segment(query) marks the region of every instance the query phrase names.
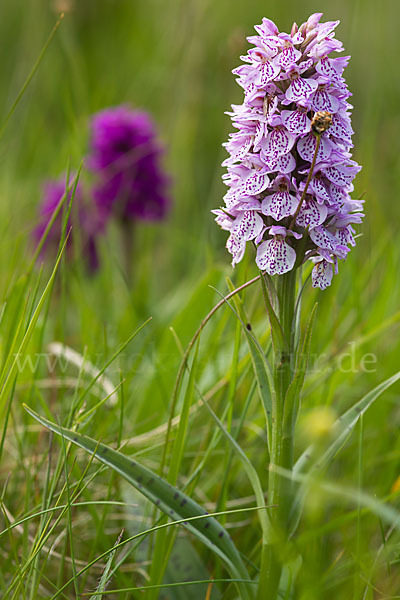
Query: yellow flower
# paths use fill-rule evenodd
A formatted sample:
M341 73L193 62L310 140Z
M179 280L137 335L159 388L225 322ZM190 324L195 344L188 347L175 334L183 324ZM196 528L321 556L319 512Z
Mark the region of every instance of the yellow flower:
M320 406L311 410L305 418L303 425L303 430L305 437L312 441L316 442L330 436L333 427L336 419L336 414L332 408L325 406Z
M399 492L400 490L400 475L399 475L394 482L392 486L391 491L393 493Z

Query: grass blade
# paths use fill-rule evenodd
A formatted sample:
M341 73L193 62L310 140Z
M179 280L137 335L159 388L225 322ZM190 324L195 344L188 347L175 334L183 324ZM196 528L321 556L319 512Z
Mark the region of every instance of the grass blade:
M400 371L383 382L367 394L340 417L337 420L334 426L335 438L321 457L315 462L311 462L314 452L314 445L307 448L299 458L293 468L293 475L295 479L299 474L307 472L307 476L311 475L312 473L325 467L333 460L343 447L360 419L368 409L379 397L386 390L400 379ZM299 491L292 506L291 525L291 534L295 532L299 523L304 504L306 490L303 486Z
M260 396L264 410L266 420L268 437L268 445L270 444L271 434L272 398L275 393L272 377L271 368L264 352L258 341L246 325L248 321L243 307L239 299L234 299L236 312L226 298L228 305L234 313L242 325L250 351L251 358ZM232 290L233 284L228 279L228 285Z
M24 406L28 413L40 423L48 429L70 441L88 452L100 461L121 475L134 487L171 518L178 519L185 519L206 514L205 510L197 503L149 469L130 459L119 452L80 433L61 427L39 415L25 405ZM221 557L233 577L249 579L249 576L240 556L229 535L223 527L213 518L209 517L198 521L188 522L185 526L212 551ZM247 586L240 586L242 597L247 600L253 597Z
M105 591L106 586L109 582L111 566L118 546L121 540L123 534L123 530L119 536L114 546L113 550L110 554L101 577L95 593L91 596L90 600L101 600Z
M7 395L9 388L17 373L19 360L23 355L27 347L44 304L52 289L52 287L66 243L66 240L60 252L51 275L38 303L17 351L12 362L9 370L7 372L7 363L1 375L0 385L1 389L0 394L0 410L1 412L3 402Z
M50 34L37 59L24 83L21 89L12 105L7 114L3 124L0 129L0 138L1 138L5 130L8 123L25 92L38 69L41 62L58 29L64 17L64 13L61 13Z
M323 455L313 467L319 469L327 466L329 462L333 460L343 447L361 417L379 397L385 391L396 382L400 380L400 371L383 382L367 394L340 417L337 420L334 426L335 438ZM309 446L299 458L294 467L294 471L298 473L304 471L313 453L313 446Z

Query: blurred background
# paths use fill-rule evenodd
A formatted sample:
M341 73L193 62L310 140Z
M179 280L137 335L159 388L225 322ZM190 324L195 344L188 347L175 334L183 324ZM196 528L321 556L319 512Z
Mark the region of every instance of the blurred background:
M355 158L364 167L356 182L356 197L366 192L368 213L364 231L373 230L352 259L363 267L370 251L369 241L379 245L388 230L391 236L397 233L396 221L400 216L400 203L396 201L399 184L400 81L396 62L400 52L400 43L397 28L400 7L397 0L384 0L379 5L372 0L303 1L285 0L281 2L249 0L244 3L225 0L172 0L166 5L158 0L5 0L0 7L1 68L0 73L0 114L5 115L20 89L61 10L65 12L65 18L35 77L7 128L0 151L1 202L2 224L24 238L34 223L41 179L62 174L69 160L76 169L88 148L88 115L102 108L123 103L148 110L153 114L167 149L165 163L172 176L174 207L167 227L159 228L155 237L145 229L157 246L159 259L163 264L162 283L169 288L189 272L202 272L211 247L218 249L223 262L229 258L223 249L226 235L213 225L209 210L219 205L224 192L220 164L225 155L221 145L230 130L230 120L224 113L232 102L240 103L242 91L236 84L231 72L248 46L246 38L264 15L275 20L281 30L289 31L293 20L300 24L313 12L323 12L325 20L342 20L336 34L352 57L346 76L354 97Z
M32 232L37 224L43 180L77 169L88 151L90 115L101 109L126 103L151 112L165 148L164 165L171 177L172 208L166 222L137 226L132 254L133 280L128 286L124 275L118 231L111 229L100 240L101 270L88 278L77 265L62 264L60 278L31 343L32 352L42 352L48 342L59 340L88 355L101 368L140 323L150 315L154 320L125 352L122 362L106 371L115 384L125 377L125 419L118 434L119 420L103 407L86 431L100 440L129 439L167 421L170 400L180 356L171 326L184 347L208 311L219 299L210 284L225 292L227 274L239 285L258 273L251 252L233 273L225 246L226 234L215 225L210 210L221 205L225 187L221 180L225 141L232 126L224 112L243 98L231 72L248 48L246 38L265 15L276 22L281 31L290 31L293 20L300 24L313 12L324 12L324 20L341 20L336 34L352 57L345 74L353 96L354 158L364 167L356 179L354 197L366 199L366 216L357 245L326 293L309 289L304 300L305 315L317 299L320 305L312 344L315 356L323 355L322 370L309 374L303 406L305 413L318 404L332 405L339 414L373 387L399 369L400 217L400 117L399 36L400 3L396 0L279 0L167 0L3 0L0 4L0 128L62 10L66 14L33 79L5 129L0 145L0 296L7 303L0 345L13 339L12 307L19 306L18 278L26 268L33 251ZM363 476L357 473L359 441L353 437L335 475L347 484L357 482L377 495L388 495L400 474L400 397L395 386L364 420ZM19 374L16 413L5 447L9 455L3 473L15 472L8 491L13 503L28 480L20 464L29 467L29 448L37 442L30 432L42 431L19 409L21 400L50 415L67 414L73 389L61 392L38 385L49 376L44 363L33 377L29 368ZM226 310L219 313L203 336L200 353L200 386L204 390L216 389L222 402L235 336L235 318ZM243 441L264 474L265 435L259 403L253 403ZM213 428L204 415L188 443L186 470L190 473L203 441ZM216 499L220 475L209 465L202 472L196 498ZM265 320L257 288L246 293L247 311L255 320L257 333L265 335ZM239 464L234 467L229 498L248 495L248 486ZM143 450L155 468L160 464L162 439ZM341 522L340 544L352 551L355 533ZM376 359L376 369L366 372L359 368L362 357L371 352ZM363 541L366 551L377 538L377 524L374 520ZM20 452L14 439L14 427L22 421L26 426ZM234 400L243 406L250 382L247 377ZM335 536L327 556L328 574L337 540ZM337 362L354 348L354 369L350 353L339 370ZM45 264L44 275L49 274L53 263ZM246 356L245 343L241 344L241 359ZM362 565L367 575L372 560ZM221 459L225 446L214 452ZM39 289L47 279L42 274Z
M0 73L0 115L5 117L40 53L61 10L66 14L34 77L5 130L0 147L0 272L2 296L6 298L12 282L24 269L34 247L31 234L37 223L43 181L77 169L88 151L90 115L104 108L125 103L151 112L165 148L164 165L171 177L172 209L166 222L136 227L132 263L135 277L131 287L124 278L118 231L109 231L100 239L101 269L91 278L71 266L62 277L63 302L54 304L46 330L47 340L60 339L79 349L115 348L140 321L152 315L154 319L147 348L151 379L155 362L165 377L164 391L156 390L164 407L168 405L168 396L179 359L174 342L158 343L157 336L172 337L167 329L172 323L185 344L217 297L208 284L225 289L224 276L229 275L239 283L257 274L251 252L235 272L230 267L230 256L225 249L226 234L215 225L210 210L221 205L225 187L221 180L224 151L222 146L232 126L224 111L242 100L242 92L231 73L248 47L246 38L266 15L288 32L293 22L302 23L312 12L324 12L323 20L341 20L336 34L352 58L345 74L353 97L354 157L364 167L355 182L354 198L366 198L366 216L357 245L327 293L309 292L310 305L317 297L320 304L319 326L314 337L315 349L337 353L353 339L362 339L362 350L377 353L380 369L369 378L377 382L397 369L400 253L400 83L397 60L400 55L400 37L397 30L400 6L397 0L360 0L248 1L170 0L168 4L155 0L10 0L0 3L1 68ZM347 379L360 380L351 372ZM157 346L157 358L151 354Z
M243 98L231 72L248 46L246 38L265 15L274 20L282 31L289 31L293 20L300 24L313 12L324 12L324 20L341 20L336 34L352 57L346 75L354 101L354 156L364 168L356 180L354 197L366 198L366 217L357 246L327 293L309 290L309 305L317 298L321 306L313 343L320 353L327 348L329 357L346 350L348 342L358 339L362 352L375 352L380 368L362 379L357 373L339 374L339 383L333 375L326 384L328 403L336 401L342 383L347 391L337 400L345 405L354 388L362 390L396 371L398 346L400 241L398 224L400 217L400 80L398 73L400 4L395 0L360 0L248 1L170 0L167 4L156 0L10 0L0 3L1 68L0 73L0 115L5 117L40 53L61 10L66 14L34 77L5 130L0 148L0 274L3 299L33 253L32 231L37 224L43 179L61 176L68 166L76 171L88 150L90 115L103 108L124 103L152 112L165 148L164 164L171 177L172 209L166 222L136 227L133 255L134 281L130 289L122 273L118 233L111 231L101 239L101 270L92 278L83 276L80 270L69 267L62 275L62 290L49 313L44 340L61 339L79 350L88 345L93 354L100 347L107 354L150 314L154 317L146 347L147 364L143 370L150 381L161 372L163 381L152 382L145 393L140 379L142 399L158 397L165 410L179 359L168 328L172 324L185 344L217 297L208 284L225 289L224 277L229 274L239 283L257 274L251 253L233 273L225 247L226 234L215 225L210 210L221 205L225 188L221 180L224 151L222 146L232 126L224 112ZM220 344L231 345L231 323ZM143 344L131 351L142 358ZM132 410L138 410L138 403L132 402Z

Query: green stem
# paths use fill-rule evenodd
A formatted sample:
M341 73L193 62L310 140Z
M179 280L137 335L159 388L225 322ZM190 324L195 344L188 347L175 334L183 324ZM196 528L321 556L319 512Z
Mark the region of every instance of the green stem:
M123 262L124 260L123 267L126 269L124 274L126 278L127 285L132 289L133 279L133 258L134 236L134 223L125 220L121 220L121 227L123 250Z
M268 484L268 504L274 506L269 511L269 516L271 527L269 543L263 547L262 552L258 600L273 600L277 597L282 568L279 557L279 549L286 538L287 518L291 495L290 482L282 479L274 467L276 466L291 470L293 465L293 436L284 436L284 409L285 397L293 375L294 358L293 325L295 310L296 271L291 271L277 278L277 293L279 302L278 319L283 335L283 343L275 347L273 372L275 389L276 393L272 407L272 413L270 455L270 468Z
M273 393L270 452L270 468L268 484L268 504L274 506L269 510L270 530L270 538L267 545L263 544L259 585L257 599L262 600L266 598L273 600L277 598L282 568L278 552L279 548L284 546L288 536L288 518L292 495L290 480L283 481L275 467L292 470L293 463L294 429L293 407L287 407L285 416L285 398L293 376L295 361L295 329L294 325L295 307L296 269L277 277L277 292L279 303L278 319L269 307L274 303L267 298L267 307L274 350L274 359L273 374L275 393ZM288 229L292 229L304 202L314 171L322 134L316 134L316 146L303 192ZM264 295L268 292L264 284L263 291ZM292 406L298 406L297 402L292 402Z
M308 188L312 178L317 158L319 148L321 139L321 134L316 134L316 145L312 161L308 175L302 195L297 208L290 223L289 228L290 230L294 227L296 220L301 208L306 196Z

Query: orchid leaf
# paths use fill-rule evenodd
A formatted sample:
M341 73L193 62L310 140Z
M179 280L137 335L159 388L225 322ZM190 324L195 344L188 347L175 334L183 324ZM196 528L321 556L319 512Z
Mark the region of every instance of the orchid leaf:
M308 364L313 324L316 314L317 304L315 304L310 316L307 328L305 332L302 345L296 360L296 365L294 375L286 394L284 410L284 415L285 427L289 428L293 431L300 404L300 396L303 386Z
M271 337L274 351L277 356L279 349L288 349L288 344L283 331L282 326L274 310L270 297L270 292L267 286L267 277L270 279L268 279L270 290L273 286L272 282L267 274L260 273L262 290L265 303L271 328Z
M270 444L271 434L272 397L274 393L274 387L272 379L271 367L269 364L265 353L249 327L247 317L241 302L236 296L233 301L234 301L236 312L234 311L242 326L249 348L254 371L260 396L264 410L267 425L268 439L268 445ZM235 288L232 283L228 278L228 284L231 290Z
M179 521L195 517L203 517L185 523L184 526L223 560L233 578L250 579L247 570L243 563L239 553L226 530L212 517L205 517L207 513L200 505L146 467L106 445L78 432L59 426L36 413L30 408L24 405L25 410L43 426L85 450L101 462L118 473L169 517ZM252 592L246 584L239 583L242 598L248 600L252 599Z

